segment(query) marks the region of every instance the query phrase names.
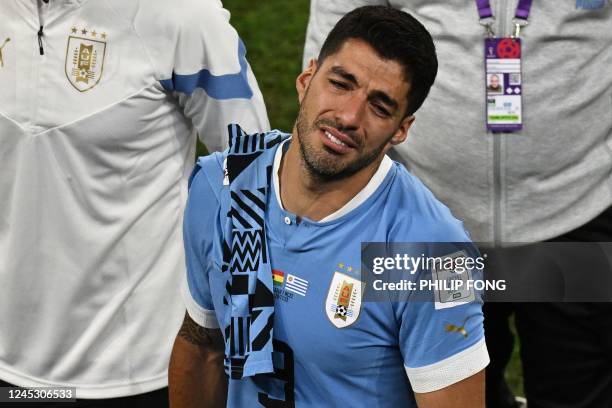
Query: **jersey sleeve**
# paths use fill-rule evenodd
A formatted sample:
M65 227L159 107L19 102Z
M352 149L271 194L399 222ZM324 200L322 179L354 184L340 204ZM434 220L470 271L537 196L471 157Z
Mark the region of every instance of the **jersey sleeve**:
M200 161L196 166L191 177L188 200L185 211L183 226L183 234L186 262L186 279L183 286L183 295L187 310L191 318L202 327L218 329L219 325L215 314L209 279L209 272L214 268L213 252L212 227L216 222L216 216L219 205L218 200ZM214 160L213 156L208 156L207 161Z
M442 305L434 301L437 289L420 291L420 295L396 304L396 318L399 323L399 345L404 361L405 369L414 392L425 393L442 389L471 376L485 368L490 363L484 335L482 304L482 292L471 288L471 301L461 302L449 302ZM415 241L428 243L430 257L444 257L460 250L468 257L475 259L480 256L478 249L471 241L461 222L454 218L447 207L435 200L429 191L422 188L420 193L412 194L415 206L412 211L424 213L425 223L411 222L417 234L410 234ZM416 281L433 279L430 270L422 269L417 275ZM473 279L481 279L482 269L475 265L468 274ZM397 232L393 239L399 242L406 241L405 233ZM406 229L407 223L398 223L398 230Z
M310 5L310 11L303 56L303 67L306 67L310 59L317 58L320 50L327 36L336 23L347 13L356 8L368 5L388 5L387 0L311 0Z
M246 48L235 29L229 24L230 13L224 8L219 0L182 0L174 2L166 2L166 15L150 17L166 20L164 38L159 32L151 33L159 41L155 42L149 35L144 38L159 70L158 76L159 82L164 89L176 97L186 116L193 124L200 139L210 151L220 151L227 147L227 126L231 123L238 123L248 134L269 130L269 124L263 98L254 75L246 58L247 53ZM140 21L140 32L148 32L153 29L144 26L145 20Z
M445 309L435 309L434 302L408 302L401 315L399 340L406 372L414 392L419 393L431 392L444 388L471 376L485 368L489 362L484 336L482 308L480 302L472 302Z

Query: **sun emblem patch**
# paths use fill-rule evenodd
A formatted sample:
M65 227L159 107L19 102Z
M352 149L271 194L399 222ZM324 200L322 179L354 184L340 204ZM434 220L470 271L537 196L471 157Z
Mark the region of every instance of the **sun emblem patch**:
M72 27L71 34L68 38L65 62L65 72L68 79L74 88L81 92L85 92L96 86L100 81L102 76L107 42L107 34L103 32L99 33L95 30L79 29L76 27Z
M328 292L325 305L325 311L328 318L332 324L338 328L342 328L352 325L358 318L360 313L362 300L363 286L361 281L345 274L335 271Z

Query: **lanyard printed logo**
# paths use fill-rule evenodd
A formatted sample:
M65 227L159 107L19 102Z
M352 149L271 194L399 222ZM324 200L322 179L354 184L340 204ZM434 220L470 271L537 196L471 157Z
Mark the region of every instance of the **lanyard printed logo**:
M4 48L9 41L10 43L10 38L6 38L3 43L0 47L0 68L3 68L4 66L3 54L2 53Z

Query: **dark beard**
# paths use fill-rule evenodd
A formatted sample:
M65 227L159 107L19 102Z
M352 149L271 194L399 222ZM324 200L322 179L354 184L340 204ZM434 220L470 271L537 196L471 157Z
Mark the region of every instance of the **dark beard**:
M377 159L386 145L393 136L393 134L379 146L373 150L351 162L343 168L337 168L336 163L335 153L324 147L328 154L317 155L302 137L309 132L316 132L322 124L347 132L346 130L329 120L320 120L316 122L311 126L308 125L308 119L303 111L304 104L301 105L296 123L297 134L299 142L301 156L303 161L305 170L315 181L327 182L336 181L348 178L369 165ZM304 97L304 102L307 97L307 92Z

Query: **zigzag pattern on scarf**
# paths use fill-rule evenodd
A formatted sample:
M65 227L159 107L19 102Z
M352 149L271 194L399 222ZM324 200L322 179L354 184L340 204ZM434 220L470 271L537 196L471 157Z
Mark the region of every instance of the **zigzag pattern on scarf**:
M272 148L282 140L281 134L271 138L268 134L262 133L247 135L237 124L229 125L230 142L226 165L226 171L229 181L230 206L228 211L223 246L224 263L222 267L223 272L229 271L231 278L226 286L225 304L231 305L231 314L229 323L224 329L226 342L225 359L226 373L233 379L239 379L245 376L272 371L272 341L274 314L274 297L271 288L271 268L266 244L265 221L267 196L271 180L272 165L267 165L261 170L261 163L256 163L256 159L267 149ZM249 362L254 360L259 366L249 367Z

